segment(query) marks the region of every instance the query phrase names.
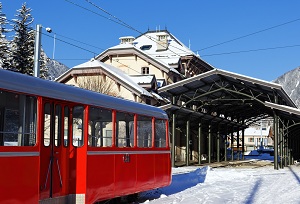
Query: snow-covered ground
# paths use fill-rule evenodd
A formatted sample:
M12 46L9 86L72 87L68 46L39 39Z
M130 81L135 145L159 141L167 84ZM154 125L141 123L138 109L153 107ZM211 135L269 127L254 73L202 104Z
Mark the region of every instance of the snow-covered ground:
M264 161L263 165L259 165L260 160L252 160L253 164L247 166L243 165L236 167L229 166L214 168L208 166L200 167L194 167L196 166L173 168L173 173L171 186L151 191L146 192L140 195L142 199L139 203L160 204L168 204L185 203L183 204L210 203L217 204L222 203L264 204L280 204L284 203L295 204L300 204L300 165L293 165L275 171L271 161Z

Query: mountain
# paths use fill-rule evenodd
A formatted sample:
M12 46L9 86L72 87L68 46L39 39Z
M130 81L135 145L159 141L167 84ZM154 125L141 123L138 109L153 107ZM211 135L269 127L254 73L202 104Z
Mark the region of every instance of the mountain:
M48 58L46 54L42 49L43 62L44 60L45 65L48 69L48 79L50 80L54 80L69 69L67 66L55 60Z
M61 75L69 69L67 66L57 61L53 60L49 58L47 58L45 62L45 64L48 69L48 75L49 75L48 79L51 80L55 80L55 78L59 77Z
M289 96L294 102L297 106L298 107L300 107L300 97L299 99L300 93L300 88L299 84L300 74L300 67L298 67L288 72L277 78L274 82L280 84Z

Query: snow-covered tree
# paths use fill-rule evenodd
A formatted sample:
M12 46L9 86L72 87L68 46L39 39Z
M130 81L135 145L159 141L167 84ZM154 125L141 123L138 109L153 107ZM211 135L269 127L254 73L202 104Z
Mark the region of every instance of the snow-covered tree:
M10 30L6 28L7 22L7 21L6 17L4 13L2 13L2 4L0 1L0 67L7 69L10 67L10 55L9 42L6 38L6 35L4 35L10 31Z
M33 75L34 55L34 41L35 33L32 27L33 19L31 15L31 9L26 7L26 3L24 3L21 8L22 9L17 10L17 14L15 15L16 19L13 19L13 30L15 31L15 35L12 44L12 67L13 71L20 72L24 74Z

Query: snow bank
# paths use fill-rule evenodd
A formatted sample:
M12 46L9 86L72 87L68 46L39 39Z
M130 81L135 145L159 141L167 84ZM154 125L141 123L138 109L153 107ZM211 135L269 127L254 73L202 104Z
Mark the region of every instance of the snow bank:
M141 193L140 196L141 197L145 200L152 200L154 199L166 197L180 192L204 182L209 168L208 166L201 168L189 167L177 168L173 168L172 182L171 185L166 187Z

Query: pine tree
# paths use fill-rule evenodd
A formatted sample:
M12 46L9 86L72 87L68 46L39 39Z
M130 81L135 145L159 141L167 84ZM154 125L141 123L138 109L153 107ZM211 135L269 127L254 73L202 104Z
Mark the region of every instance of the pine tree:
M48 79L49 74L48 73L48 66L47 68L45 61L46 63L46 60L50 59L46 57L44 52L42 49L40 59L40 78L47 79Z
M6 30L7 20L5 14L2 13L2 4L0 1L0 67L7 69L10 67L10 55L11 55L9 47L9 42L6 38L6 35L4 35L10 31L11 30L7 29Z
M26 7L26 3L24 3L21 8L22 9L17 10L17 14L15 15L16 19L13 19L14 22L13 27L15 34L12 44L12 67L13 65L12 71L16 71L24 74L33 75L34 58L34 41L35 33L31 25L33 22L33 18L31 15L31 9Z

